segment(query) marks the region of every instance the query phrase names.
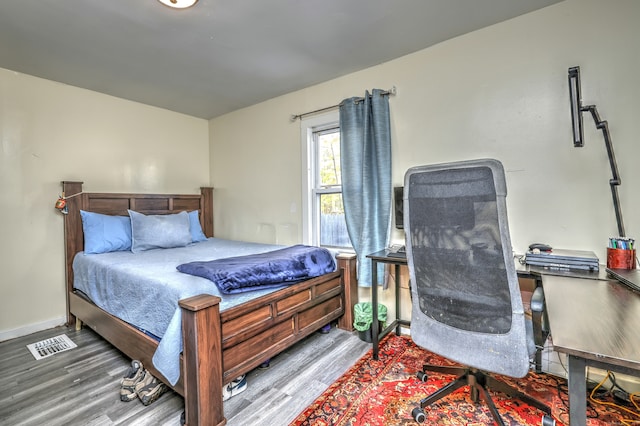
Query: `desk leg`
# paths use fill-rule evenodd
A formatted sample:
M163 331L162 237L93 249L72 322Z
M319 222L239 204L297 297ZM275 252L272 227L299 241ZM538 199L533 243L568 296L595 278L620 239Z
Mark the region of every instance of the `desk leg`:
M377 272L378 268L377 267L378 262L372 259L371 263L372 269L371 273L372 283L372 316L373 314L371 330L373 349L372 347L373 357L374 360L378 360L379 329L378 310L378 288L377 281L378 283Z
M396 322L397 323L396 330L396 335L401 335L400 314L400 265L395 263L395 300Z
M570 422L570 426L586 426L586 378L585 374L586 366L586 360L572 355L568 355L568 376L569 398Z

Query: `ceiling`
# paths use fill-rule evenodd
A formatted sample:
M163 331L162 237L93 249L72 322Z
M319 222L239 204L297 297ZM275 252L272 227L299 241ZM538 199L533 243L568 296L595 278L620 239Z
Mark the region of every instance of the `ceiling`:
M201 0L190 9L174 10L154 0L0 0L0 67L19 72L207 119L275 97L391 60L449 39L561 1L559 0Z

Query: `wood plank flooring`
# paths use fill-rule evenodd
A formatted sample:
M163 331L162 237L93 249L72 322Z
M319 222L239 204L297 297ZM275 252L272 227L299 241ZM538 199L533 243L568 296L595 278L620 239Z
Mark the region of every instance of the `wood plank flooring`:
M184 405L183 398L173 392L168 392L152 405L145 407L137 400L127 403L119 401L120 381L129 367L130 360L89 329L85 328L78 332L74 328L61 327L0 343L0 425L88 425L92 426L115 425L179 425ZM256 369L248 374L248 390L223 403L228 426L260 425L285 426L357 360L370 349L370 345L360 340L357 335L333 327L328 335L315 333L272 359L270 368L265 370ZM79 347L38 361L33 358L26 345L65 333Z

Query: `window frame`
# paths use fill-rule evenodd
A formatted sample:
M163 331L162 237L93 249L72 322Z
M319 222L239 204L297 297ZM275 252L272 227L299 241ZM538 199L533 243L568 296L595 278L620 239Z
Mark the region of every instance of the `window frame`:
M319 187L317 180L319 174L317 168L319 164L317 157L318 153L314 138L314 133L340 127L339 111L336 110L301 119L302 168L302 175L303 179L302 186L302 235L304 244L320 246L320 215L319 200L321 195L326 194L338 193L342 194L342 184L328 187ZM349 251L353 248L339 247L340 251Z

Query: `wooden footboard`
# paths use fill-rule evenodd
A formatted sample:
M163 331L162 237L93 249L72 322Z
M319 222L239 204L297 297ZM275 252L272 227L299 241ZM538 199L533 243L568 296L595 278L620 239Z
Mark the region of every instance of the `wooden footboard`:
M352 331L353 317L353 305L357 302L356 255L339 255L337 272L296 284L227 310L221 313L219 309L220 298L209 295L193 296L178 303L182 309L183 349L180 380L172 388L184 397L187 425L226 425L222 401L222 386L240 375L244 374L325 325L337 320L340 328ZM213 237L212 188L202 188L202 195L102 194L85 193L67 200L69 212L65 219L65 243L67 272L68 316L69 322L79 319L132 359L137 359L156 376L166 383L166 379L153 367L152 361L158 342L136 328L109 314L74 292L72 264L74 255L83 249L83 237L79 209L107 214L126 214L127 207L148 214L167 214L182 210L200 209L204 233ZM82 191L81 182L63 182L63 191L67 197Z
M184 397L187 425L222 425L226 424L222 401L222 386L241 375L327 324L337 319L339 324L352 316L352 308L344 301L351 300L352 289L344 286L349 279L355 281L355 275L345 276L345 271L354 271L355 256L349 255L338 258L339 271L295 285L219 314L219 297L208 295L201 295L182 300L178 303L182 309L183 339L182 373L179 381L172 388ZM152 358L158 345L157 341L123 321L109 314L73 291L69 296L71 313L132 359L137 359L157 377L169 383L152 365ZM347 330L352 330L352 320L349 320Z
M183 363L184 392L187 425L213 424L225 424L222 402L222 386L240 375L244 374L325 325L345 316L347 311L345 301L351 299L345 286L344 271L351 271L356 256L343 256L338 261L340 271L303 282L222 312L218 317L215 308L203 313L200 308L216 302L210 296L197 296L180 302L183 312L183 336L184 340ZM213 329L219 323L220 331ZM352 320L347 328L352 329Z

